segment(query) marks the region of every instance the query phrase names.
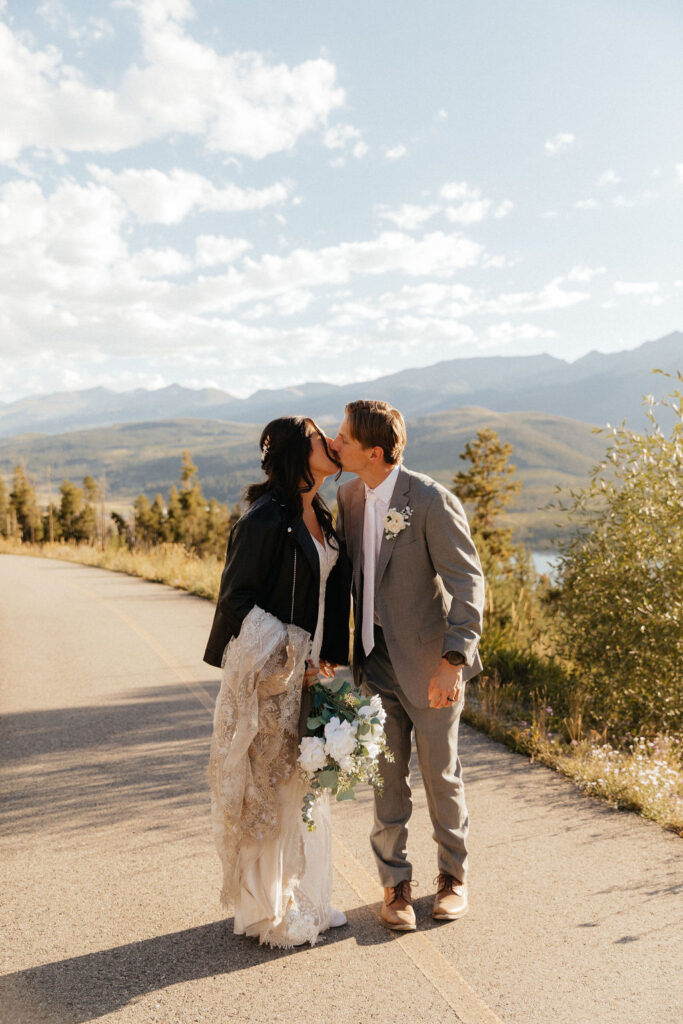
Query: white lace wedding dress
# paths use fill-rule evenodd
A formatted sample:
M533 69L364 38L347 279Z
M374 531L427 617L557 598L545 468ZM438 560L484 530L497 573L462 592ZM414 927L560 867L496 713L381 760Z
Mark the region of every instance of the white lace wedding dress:
M255 937L272 946L287 947L316 942L318 935L330 926L332 879L331 828L328 795L316 801L314 817L317 828L309 833L301 817L302 801L308 787L297 771L299 713L306 660L317 665L322 641L325 585L339 552L332 546L315 542L320 562L320 593L318 622L314 637L295 625L287 625L256 606L245 618L239 636L231 640L224 655L221 687L216 703L209 769L211 787L213 832L223 868L222 904L234 907L234 932Z

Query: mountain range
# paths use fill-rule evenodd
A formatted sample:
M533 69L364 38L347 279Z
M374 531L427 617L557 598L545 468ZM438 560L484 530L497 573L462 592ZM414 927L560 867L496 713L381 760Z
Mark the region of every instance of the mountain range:
M22 460L43 504L56 499L62 478L80 482L86 473L98 480L105 478L107 499L127 508L138 494L145 493L151 500L159 492L166 496L171 485L179 479L181 451L187 448L192 454L205 495L232 504L240 499L244 485L260 478L258 442L261 426L204 419L181 419L89 429L56 435L32 435L0 440L0 473L10 479L14 466ZM581 487L591 468L604 454L604 440L587 424L543 413L528 412L498 413L473 406L407 420L408 440L406 464L450 487L454 472L465 466L458 456L480 428L489 426L514 447L512 461L524 486L509 516L517 537L537 547L546 546L557 531L558 514L540 509L554 498L556 487ZM328 501L334 501L335 483L330 478L322 492Z
M103 387L28 397L0 406L0 438L35 432L54 434L96 427L184 418L262 424L274 416L305 412L327 426L340 422L345 403L357 397L371 397L389 401L410 418L465 407L479 407L497 412L534 411L567 417L597 426L627 420L632 426L641 422L643 393L651 391L657 396L667 391L666 382L650 375L655 368L672 374L683 367L683 333L677 331L633 349L608 354L594 351L571 363L550 355L464 358L445 361L426 367L405 370L372 380L343 385L308 383L283 389L261 390L242 400L218 389L190 389L177 384L157 390L138 389L119 393Z

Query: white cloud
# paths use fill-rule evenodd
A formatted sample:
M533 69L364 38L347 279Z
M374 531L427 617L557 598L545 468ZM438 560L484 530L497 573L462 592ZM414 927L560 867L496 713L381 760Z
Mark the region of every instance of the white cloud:
M332 306L332 310L344 326L352 327L356 320L380 320L383 316L397 313L443 319L447 318L460 319L467 317L484 316L506 317L556 309L564 309L588 300L589 293L564 288L565 277L557 277L536 291L490 295L459 282L455 283L430 281L418 284L409 284L395 292L386 292L369 301L353 299ZM523 325L499 327L512 340L513 331L519 333L520 340L529 340L535 337L554 337L552 330Z
M584 265L576 265L571 269L567 275L567 280L574 282L588 282L594 277L605 273L606 269L604 266L592 267Z
M654 281L642 282L634 282L616 281L613 286L614 293L623 296L651 296L657 294L660 290L660 284Z
M477 223L485 219L491 205L490 199L480 198L467 201L456 207L447 207L445 211L447 217L452 223L468 224Z
M426 282L416 285L406 285L396 292L386 292L371 300L348 299L331 307L335 325L353 328L360 321L378 321L387 322L393 314L410 315L435 319L458 319L477 311L478 301L471 287L459 283L453 284L442 282Z
M480 193L479 189L474 189L465 181L455 182L445 183L440 190L440 197L447 202L454 202L478 197Z
M142 277L163 277L179 275L187 273L193 269L193 263L177 250L172 248L160 249L147 248L135 254L131 259L131 268Z
M622 195L618 195L612 199L612 205L617 208L621 208L628 209L632 208L635 204L634 200L626 197Z
M242 238L233 238L221 235L200 235L195 240L196 261L199 266L213 266L233 263L253 247L250 242Z
M508 199L499 204L493 214L496 219L501 219L506 217L514 208L514 203Z
M82 45L86 45L98 42L113 35L114 31L112 26L106 19L91 16L81 20L76 19L59 0L46 0L38 7L36 13L55 31L62 31L71 39Z
M485 268L492 268L499 269L513 266L520 261L520 257L507 257L501 253L497 255L490 255L484 258L482 265Z
M314 300L313 292L301 290L294 290L279 296L276 300L276 306L279 313L284 316L291 316L306 310Z
M0 160L14 160L27 148L89 152L113 152L179 134L200 137L208 148L257 158L291 149L301 136L323 126L331 112L342 105L345 93L337 86L335 66L325 59L310 60L294 67L266 63L261 54L253 52L224 55L186 34L184 24L192 12L188 3L150 2L132 5L141 19L142 60L125 69L117 88L100 88L74 67L67 64L56 47L32 48L0 22L0 106L5 112L0 148Z
M573 133L561 132L549 139L544 144L545 153L549 156L553 156L566 151L576 143L576 137Z
M400 144L393 147L385 148L384 155L387 160L394 161L403 158L407 153L407 146Z
M482 196L481 190L471 186L466 181L445 183L440 190L440 197L447 202L457 202L458 206L448 206L445 211L447 218L454 223L469 224L479 222L485 218L492 204L491 200Z
M352 125L340 123L330 127L324 132L323 140L326 147L335 150L345 150L350 147L352 153L355 158L360 159L366 155L370 147L362 140L360 131ZM344 165L340 162L339 167Z
M326 147L332 149L343 149L347 146L348 142L358 137L360 133L356 128L349 124L343 124L339 123L329 128L324 133L323 140Z
M600 175L596 181L596 186L601 187L619 184L621 179L614 170L608 169Z
M456 270L477 264L482 251L482 246L463 236L434 232L417 239L400 232L383 232L374 240L363 242L346 242L318 250L298 249L285 256L269 254L255 260L246 257L241 271L230 268L226 274L200 279L177 291L172 298L173 303L207 312L225 312L254 302L268 300L292 290L306 291L328 285L344 284L354 276L374 276L397 273L418 277L429 276L449 278Z
M572 204L575 209L591 210L598 208L598 203L595 199L591 198L585 198L587 199L578 200Z
M487 341L493 345L506 344L512 342L535 340L541 338L553 339L558 337L557 331L546 329L527 323L515 325L508 321L504 321L490 326L486 333Z
M4 296L0 323L0 355L8 369L4 388L30 389L29 361L41 357L43 377L50 373L50 384L72 371L83 372L91 383L96 361L151 361L163 356L165 372L186 378L224 367L228 349L232 367L252 365L258 356L246 350L251 346L264 353L263 368L286 359L296 345L298 361L304 352L326 355L343 341L323 325L274 327L267 317L293 317L305 311L322 294L357 277L368 280L391 275L447 281L460 269L478 264L483 247L457 233L434 232L417 239L403 232L383 232L370 240L345 242L320 249L297 249L284 255L248 256L248 240L216 235L199 235L195 242L195 264L174 247L144 247L135 252L126 205L118 194L102 183L79 184L67 179L46 195L35 181L12 181L0 189L0 292ZM461 337L467 328L447 323L454 311L445 306L444 315L416 329L420 338ZM392 335L410 349L409 318L389 333L380 333L379 344L390 343ZM219 273L196 274L196 266L219 269ZM348 343L363 348L361 338L351 338ZM51 373L55 365L61 365L61 377ZM22 351L21 365L15 361L18 348ZM238 320L233 311L245 311ZM415 315L406 308L405 318Z
M683 185L683 163L676 164L676 171L679 182Z
M167 173L153 169L130 169L117 173L102 167L92 165L88 168L94 178L120 195L141 223L178 224L194 210L233 212L262 209L267 206L285 202L291 187L281 181L264 189L242 188L233 184L217 186L200 174L177 169Z
M490 302L487 307L488 311L506 315L567 308L590 299L590 294L586 292L565 289L563 285L566 278L560 276L555 278L537 292L522 292L501 294L497 299Z
M416 229L439 212L439 206L434 204L426 206L405 203L394 210L380 210L379 215L382 219L389 221L402 230L411 231Z
M125 216L125 206L111 190L92 184L82 186L68 179L58 186L49 198L45 198L38 183L12 180L0 189L0 241L5 259L3 269L12 273L39 267L40 262L47 278L57 283L74 268L89 265L95 270L125 256L127 250L121 234Z

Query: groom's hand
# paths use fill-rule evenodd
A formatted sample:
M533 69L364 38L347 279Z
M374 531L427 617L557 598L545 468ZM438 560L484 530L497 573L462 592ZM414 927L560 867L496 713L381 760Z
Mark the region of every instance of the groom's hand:
M439 667L431 679L428 692L430 708L446 708L457 702L460 698L462 690L462 665L454 666L442 658Z

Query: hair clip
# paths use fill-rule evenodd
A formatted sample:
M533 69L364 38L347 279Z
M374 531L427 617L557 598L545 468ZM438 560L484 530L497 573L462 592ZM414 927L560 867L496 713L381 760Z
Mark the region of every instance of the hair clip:
M267 436L262 444L261 449L263 457L267 456L269 450L270 442L270 438L271 437Z

